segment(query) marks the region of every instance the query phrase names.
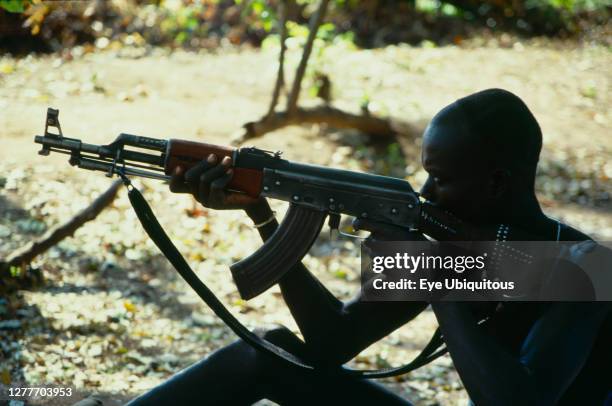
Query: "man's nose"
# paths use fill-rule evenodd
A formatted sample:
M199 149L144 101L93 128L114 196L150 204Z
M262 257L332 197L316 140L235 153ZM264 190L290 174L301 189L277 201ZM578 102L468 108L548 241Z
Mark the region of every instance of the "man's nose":
M435 183L433 180L432 176L428 176L427 179L421 188L419 193L427 200L433 202L435 202L436 198L435 187Z

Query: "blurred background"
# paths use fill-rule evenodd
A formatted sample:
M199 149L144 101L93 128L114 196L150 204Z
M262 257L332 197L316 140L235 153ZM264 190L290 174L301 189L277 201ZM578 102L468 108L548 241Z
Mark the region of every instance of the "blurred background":
M251 132L291 107L292 84L309 38L309 23L321 8L319 1L179 0L112 0L80 1L0 0L0 317L0 383L73 385L79 398L97 392L110 404L120 404L235 339L177 276L141 230L123 189L98 217L29 262L7 264L14 253L68 221L111 186L112 181L100 174L70 167L65 156L40 157L32 136L43 133L46 108L59 108L64 135L104 145L123 132L161 138L185 138L221 144L245 144L282 152L287 159L406 178L418 189L426 177L420 163L420 137L434 113L461 96L490 87L506 88L524 99L544 129L544 147L537 180L538 195L545 211L600 240L612 240L610 97L611 70L610 0L487 0L329 1L313 42L296 106L299 119ZM247 303L239 298L226 267L255 250L260 244L258 235L242 212L213 212L196 205L188 196L171 194L162 182L139 180L138 185L193 268L244 323L253 328L283 324L298 332L276 288ZM448 356L410 374L385 381L391 388L418 405L465 405L467 396ZM359 288L359 245L351 240L330 241L324 231L304 262L339 298L350 298ZM370 348L352 361L355 367L376 368L405 363L417 354L436 327L432 313L428 312ZM37 404L68 404L60 398L41 400ZM280 50L284 52L282 81L278 80ZM304 114L315 111L316 119L306 119ZM274 202L280 216L285 207ZM272 94L279 96L271 110Z

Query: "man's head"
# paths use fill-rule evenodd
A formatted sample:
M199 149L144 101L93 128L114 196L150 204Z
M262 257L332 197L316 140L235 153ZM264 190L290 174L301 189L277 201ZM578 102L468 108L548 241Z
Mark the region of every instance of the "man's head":
M523 198L533 198L535 173L542 142L541 130L536 120L522 100L510 92L499 89L488 89L460 99L440 111L433 119L423 134L422 163L429 176L421 191L425 198L453 212L460 217L476 223L493 222L500 217L501 211L510 209Z

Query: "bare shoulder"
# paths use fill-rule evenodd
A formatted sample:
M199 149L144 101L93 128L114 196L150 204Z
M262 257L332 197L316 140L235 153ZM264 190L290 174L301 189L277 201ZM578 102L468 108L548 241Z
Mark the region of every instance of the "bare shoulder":
M592 237L573 227L567 224L563 224L560 235L560 241L593 241Z
M609 243L603 242L596 242L587 235L576 229L568 226L564 226L562 232L562 240L570 243L565 248L565 255L561 256L576 269L580 270L583 275L587 277L590 284L593 287L595 300L602 301L612 301L612 247Z

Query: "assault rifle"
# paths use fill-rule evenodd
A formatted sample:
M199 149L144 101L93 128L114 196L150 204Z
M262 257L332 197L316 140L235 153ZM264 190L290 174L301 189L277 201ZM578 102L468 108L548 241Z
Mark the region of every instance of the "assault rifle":
M241 298L252 299L272 286L304 257L316 239L327 217L331 229L338 230L341 214L367 220L416 230L439 241L506 240L530 241L529 235L505 225L493 228L477 228L463 222L449 213L422 199L407 181L394 178L292 162L281 158L281 152L271 152L252 147L235 148L177 139L165 140L121 133L111 144L99 145L85 143L78 139L63 136L58 117L60 111L48 108L44 135L35 137L35 142L42 145L39 154L48 155L51 151L70 155L70 164L85 169L104 172L110 177L118 174L128 187L130 200L144 228L155 243L185 280L224 322L240 337L254 347L302 368L313 369L313 365L252 333L231 314L192 270L166 234L140 192L131 186L128 176L168 180L177 166L191 168L211 154L216 154L220 159L228 155L232 158L234 174L227 188L254 197L262 196L289 202L290 206L285 217L275 232L255 253L233 264L230 268ZM439 349L443 342L439 328L426 347L412 362L401 367L367 371L342 368L345 373L364 378L383 378L409 372L444 354L446 349Z
M35 142L43 145L40 154L47 155L51 152L70 154L70 164L85 169L105 172L109 177L117 174L167 180L177 166L192 167L210 154L215 154L220 157L231 156L235 173L227 188L255 197L262 196L289 202L290 206L284 219L273 236L254 253L231 266L232 275L242 298L250 299L267 290L304 257L321 231L325 218L329 217L329 228L338 229L341 214L406 228L416 229L438 240L468 241L472 236L467 233L460 220L428 203L423 202L407 181L395 178L293 162L281 158L281 154L251 147L235 148L178 139L165 140L122 133L109 145L90 144L74 138L63 137L58 117L59 110L48 109L44 136L35 136ZM57 133L50 132L49 127L56 127Z

